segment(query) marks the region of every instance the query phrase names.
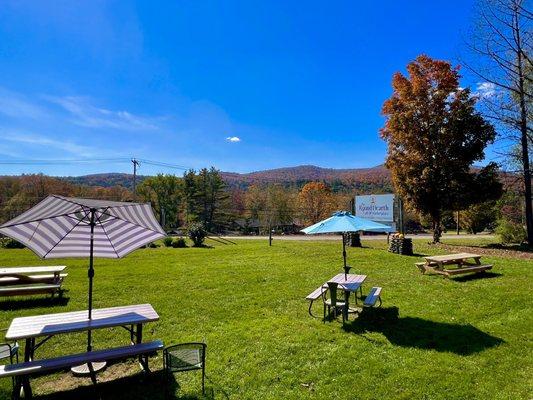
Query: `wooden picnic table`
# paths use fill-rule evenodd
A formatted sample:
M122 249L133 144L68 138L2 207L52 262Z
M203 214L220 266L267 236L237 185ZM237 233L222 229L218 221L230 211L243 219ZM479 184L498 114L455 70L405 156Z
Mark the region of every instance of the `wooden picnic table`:
M436 265L442 269L446 265L456 265L460 266L465 265L481 265L480 260L481 256L477 254L469 253L458 253L454 254L431 256L424 257L427 265ZM473 262L467 261L471 259Z
M34 351L54 335L114 327L123 327L129 331L132 344L142 342L142 324L159 320L159 316L150 304L142 304L98 309L92 310L92 319L88 320L88 310L14 318L5 336L8 341L26 339L24 361L30 361L34 359ZM36 338L44 338L37 344Z
M428 256L424 257L426 263L417 263L416 265L420 268L422 272L431 272L447 276L474 272L483 272L492 268L492 265L481 265L481 255L470 253L455 253L457 254L452 254L432 256ZM450 266L455 266L455 268L445 268Z
M364 275L348 274L341 273L336 275L327 282L336 283L344 290L345 303L344 312L346 321L348 319L349 305L349 298L351 293L353 292L355 297L358 289L362 293L362 285L368 276Z

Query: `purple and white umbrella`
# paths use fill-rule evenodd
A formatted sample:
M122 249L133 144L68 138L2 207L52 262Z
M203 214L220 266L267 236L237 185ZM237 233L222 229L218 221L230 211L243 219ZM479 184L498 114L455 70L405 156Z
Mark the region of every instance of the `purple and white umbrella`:
M89 257L89 293L88 318L91 319L92 309L92 290L94 273L93 264L93 257L114 258L121 258L139 247L166 236L153 214L150 204L118 202L66 197L55 195L50 195L39 203L19 216L0 226L0 233L10 237L24 244L42 258ZM88 350L91 351L91 336L89 330Z

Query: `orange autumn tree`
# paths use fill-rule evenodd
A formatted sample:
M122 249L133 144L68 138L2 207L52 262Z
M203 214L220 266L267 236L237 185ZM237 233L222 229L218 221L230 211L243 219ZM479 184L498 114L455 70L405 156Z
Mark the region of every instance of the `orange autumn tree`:
M461 210L479 202L496 199L501 195L501 186L497 177L497 164L491 163L474 171L472 164L483 160L485 147L494 141L496 131L475 109L476 99L469 90L459 87L459 68L452 68L450 63L421 55L407 66L408 77L396 72L392 80L393 94L383 105L382 113L386 118L385 126L379 132L388 145L386 166L391 172L395 189L407 204L416 211L431 218L434 242L439 242L441 234L441 217L444 210Z
M301 190L298 195L298 201L301 213L307 223L312 224L330 216L333 211L334 205L333 197L330 189L324 182L308 182Z

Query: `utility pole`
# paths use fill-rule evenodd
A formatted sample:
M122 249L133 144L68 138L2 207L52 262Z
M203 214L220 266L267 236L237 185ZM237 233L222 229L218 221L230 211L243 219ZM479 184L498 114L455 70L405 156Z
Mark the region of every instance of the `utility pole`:
M131 161L133 165L133 198L135 202L137 200L136 187L136 177L137 167L140 165L138 161L134 158L132 158Z

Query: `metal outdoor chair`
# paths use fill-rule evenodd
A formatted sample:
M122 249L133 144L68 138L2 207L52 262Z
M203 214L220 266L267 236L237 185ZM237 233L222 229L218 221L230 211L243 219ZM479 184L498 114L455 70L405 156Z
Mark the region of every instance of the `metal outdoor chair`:
M333 311L333 316L336 320L337 316L337 311L340 311L343 319L343 324L345 321L345 317L344 308L346 307L346 303L338 300L338 292L339 284L334 282L327 282L327 288L322 288L322 296L324 308L324 323L326 319L326 308L328 312L328 317ZM329 298L326 296L329 288Z
M178 344L166 347L163 352L163 365L166 376L167 388L171 375L176 372L182 372L196 370L202 370L202 393L205 394L205 361L207 344L200 342L193 342L189 343Z
M3 342L5 343L0 343L0 361L7 359L9 359L10 363L11 364L19 362L18 353L19 346L17 342L11 343ZM13 388L15 383L15 379L13 376L12 380ZM8 329L1 329L0 331L5 331Z

